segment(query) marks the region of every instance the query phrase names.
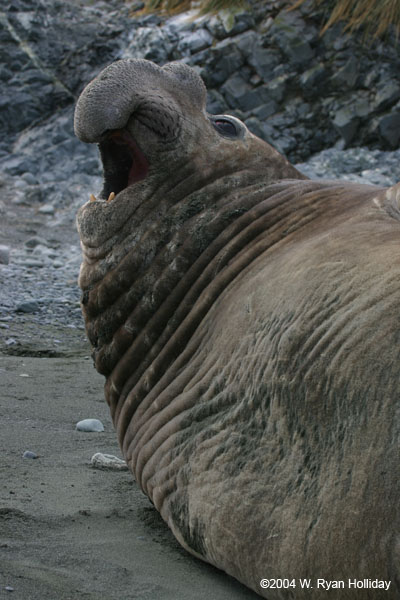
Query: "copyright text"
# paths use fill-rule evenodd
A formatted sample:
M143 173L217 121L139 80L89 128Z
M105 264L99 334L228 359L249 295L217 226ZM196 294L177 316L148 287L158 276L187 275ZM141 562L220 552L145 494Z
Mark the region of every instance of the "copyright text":
M260 582L260 587L264 589L292 589L298 587L304 589L316 589L328 591L332 589L381 589L385 591L389 590L392 581L375 579L357 579L335 580L327 580L323 578L311 579L304 578L296 579L283 578L283 579L278 578L276 579L272 578L270 579L262 579Z

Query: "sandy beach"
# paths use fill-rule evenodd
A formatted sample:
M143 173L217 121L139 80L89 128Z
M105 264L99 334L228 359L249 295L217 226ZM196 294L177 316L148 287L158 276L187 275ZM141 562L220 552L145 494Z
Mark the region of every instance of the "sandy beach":
M89 356L44 358L0 356L2 388L0 410L2 449L0 463L1 478L0 519L0 596L21 600L72 600L77 599L206 600L249 600L258 596L225 574L192 557L180 547L149 501L139 489L130 473L94 469L89 462L96 451L121 456L106 405L102 396L103 378L94 371ZM104 423L104 433L86 433L75 431L76 422L87 417L96 417ZM37 459L22 458L26 449L36 453Z

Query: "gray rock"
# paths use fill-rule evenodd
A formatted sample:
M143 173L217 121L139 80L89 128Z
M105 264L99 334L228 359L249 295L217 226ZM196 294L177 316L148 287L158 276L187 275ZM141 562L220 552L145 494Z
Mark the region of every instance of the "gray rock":
M173 46L166 31L161 28L153 26L144 26L136 30L132 40L123 52L122 58L144 58L155 62L161 65L168 61L173 49Z
M281 61L282 59L281 54L276 50L269 48L263 48L259 42L253 45L252 51L249 54L248 59L248 63L252 66L263 81L268 82L273 78L274 70Z
M361 92L360 95L354 99L351 105L352 110L355 116L363 119L371 115L371 106L369 100L368 95L364 95L363 96Z
M319 63L303 72L299 80L306 97L315 97L321 95L321 86L323 86L329 75L329 72L323 63Z
M8 246L4 245L0 245L0 264L5 264L5 265L9 264L10 253L10 249Z
M349 144L353 139L357 131L359 124L359 118L355 116L353 111L351 107L342 107L336 114L332 122L335 128L344 140L346 144Z
M244 12L233 13L230 9L219 11L219 14L209 19L206 25L211 34L218 39L223 39L229 36L235 36L245 31L254 27L255 23L254 17L250 13Z
M32 253L33 256L38 256L50 259L51 260L55 259L57 257L57 253L55 252L53 248L43 245L37 245L34 249Z
M291 62L296 69L305 65L314 58L314 51L309 42L316 38L316 33L315 28L306 25L304 21L295 14L284 10L276 17L274 22L267 35L270 36Z
M31 451L28 450L23 453L23 458L28 459L37 459L38 457L39 456L35 453Z
M330 85L335 88L342 90L343 88L352 89L356 86L359 77L360 71L359 60L355 56L351 56L348 60L343 67L342 67L331 77L330 81Z
M267 122L261 122L254 117L249 117L251 118L246 119L246 125L252 133L263 139L274 146L275 146L275 141L279 135L279 132L271 125Z
M48 246L50 245L48 241L48 240L38 236L33 236L35 237L32 237L27 240L26 241L24 245L29 248L34 248L39 245L44 246Z
M268 89L268 96L272 99L279 103L283 100L287 90L288 81L289 77L286 75L282 75L273 79L266 84L266 88Z
M249 30L239 35L235 36L234 43L242 55L248 60L252 56L254 49L255 45L261 46L261 42L259 37L254 30ZM228 42L232 43L232 40L227 40Z
M38 302L34 300L30 301L23 302L18 305L17 306L15 310L16 312L25 313L34 313L39 311L40 310L40 306Z
M91 460L91 464L94 468L103 470L128 471L128 466L125 461L113 455L105 454L101 453L97 453L92 456Z
M35 176L31 173L25 173L22 175L22 179L31 185L37 185L38 183L38 182Z
M39 213L46 215L54 215L55 211L55 209L53 205L51 204L43 204L38 210Z
M297 142L295 138L291 136L287 135L282 135L284 136L280 136L277 140L274 140L274 144L273 144L278 151L285 155L289 154L291 150L295 149L297 145Z
M377 90L372 106L373 110L377 112L385 109L394 104L399 100L400 96L400 83L393 81L394 82L389 81L383 86Z
M259 104L258 99L253 98L253 90L250 84L246 82L245 78L241 75L235 74L228 79L221 88L221 91L227 102L230 107L233 108L237 107L241 110L248 111L250 110Z
M209 32L205 29L201 28L182 37L178 43L177 48L179 52L184 53L188 53L193 54L200 51L210 47L213 41L213 38Z
M261 121L263 121L269 117L277 112L278 108L277 103L273 100L269 100L257 108L252 111L252 115Z
M383 140L388 143L391 148L396 148L400 141L400 112L393 112L395 113L388 114L382 117L378 120L378 127L379 133Z
M42 260L37 259L28 257L19 262L25 266L25 267L32 268L43 268L44 266L44 261Z
M81 421L79 421L76 425L76 430L83 432L102 432L104 431L104 427L101 421L97 419L85 419Z
M211 114L224 114L228 108L225 100L221 94L215 90L211 90L207 96L207 112Z
M233 74L238 72L244 64L244 58L232 40L228 39L220 42L208 50L200 52L193 56L191 60L193 65L199 65L201 68L200 74L209 88L218 88Z

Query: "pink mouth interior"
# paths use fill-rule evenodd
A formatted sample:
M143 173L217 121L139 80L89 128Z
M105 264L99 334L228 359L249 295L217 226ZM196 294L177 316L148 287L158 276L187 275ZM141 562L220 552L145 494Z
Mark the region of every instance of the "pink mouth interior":
M133 138L124 130L118 130L111 134L111 139L118 145L124 147L131 158L131 164L128 175L127 182L127 186L134 184L146 178L149 168L149 163Z

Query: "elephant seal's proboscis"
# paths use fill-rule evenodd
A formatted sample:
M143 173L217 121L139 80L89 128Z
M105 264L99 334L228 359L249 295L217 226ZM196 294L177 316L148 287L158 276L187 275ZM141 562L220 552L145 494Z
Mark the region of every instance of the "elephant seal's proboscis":
M343 587L331 585L329 599L394 599L400 596L399 458L400 336L400 187L384 188L337 181L310 181L269 145L251 134L242 122L228 115L212 116L205 112L206 90L199 76L182 62L159 66L144 60L127 59L111 64L85 88L76 105L75 130L82 142L98 143L104 168L104 188L97 200L94 195L78 212L78 226L84 255L80 275L83 312L97 370L106 376L105 393L124 456L137 481L185 549L225 571L268 599L315 599L325 590L318 581L343 582ZM350 586L350 581L389 581L388 589ZM300 580L309 579L312 587L301 587ZM267 578L268 590L259 584Z

